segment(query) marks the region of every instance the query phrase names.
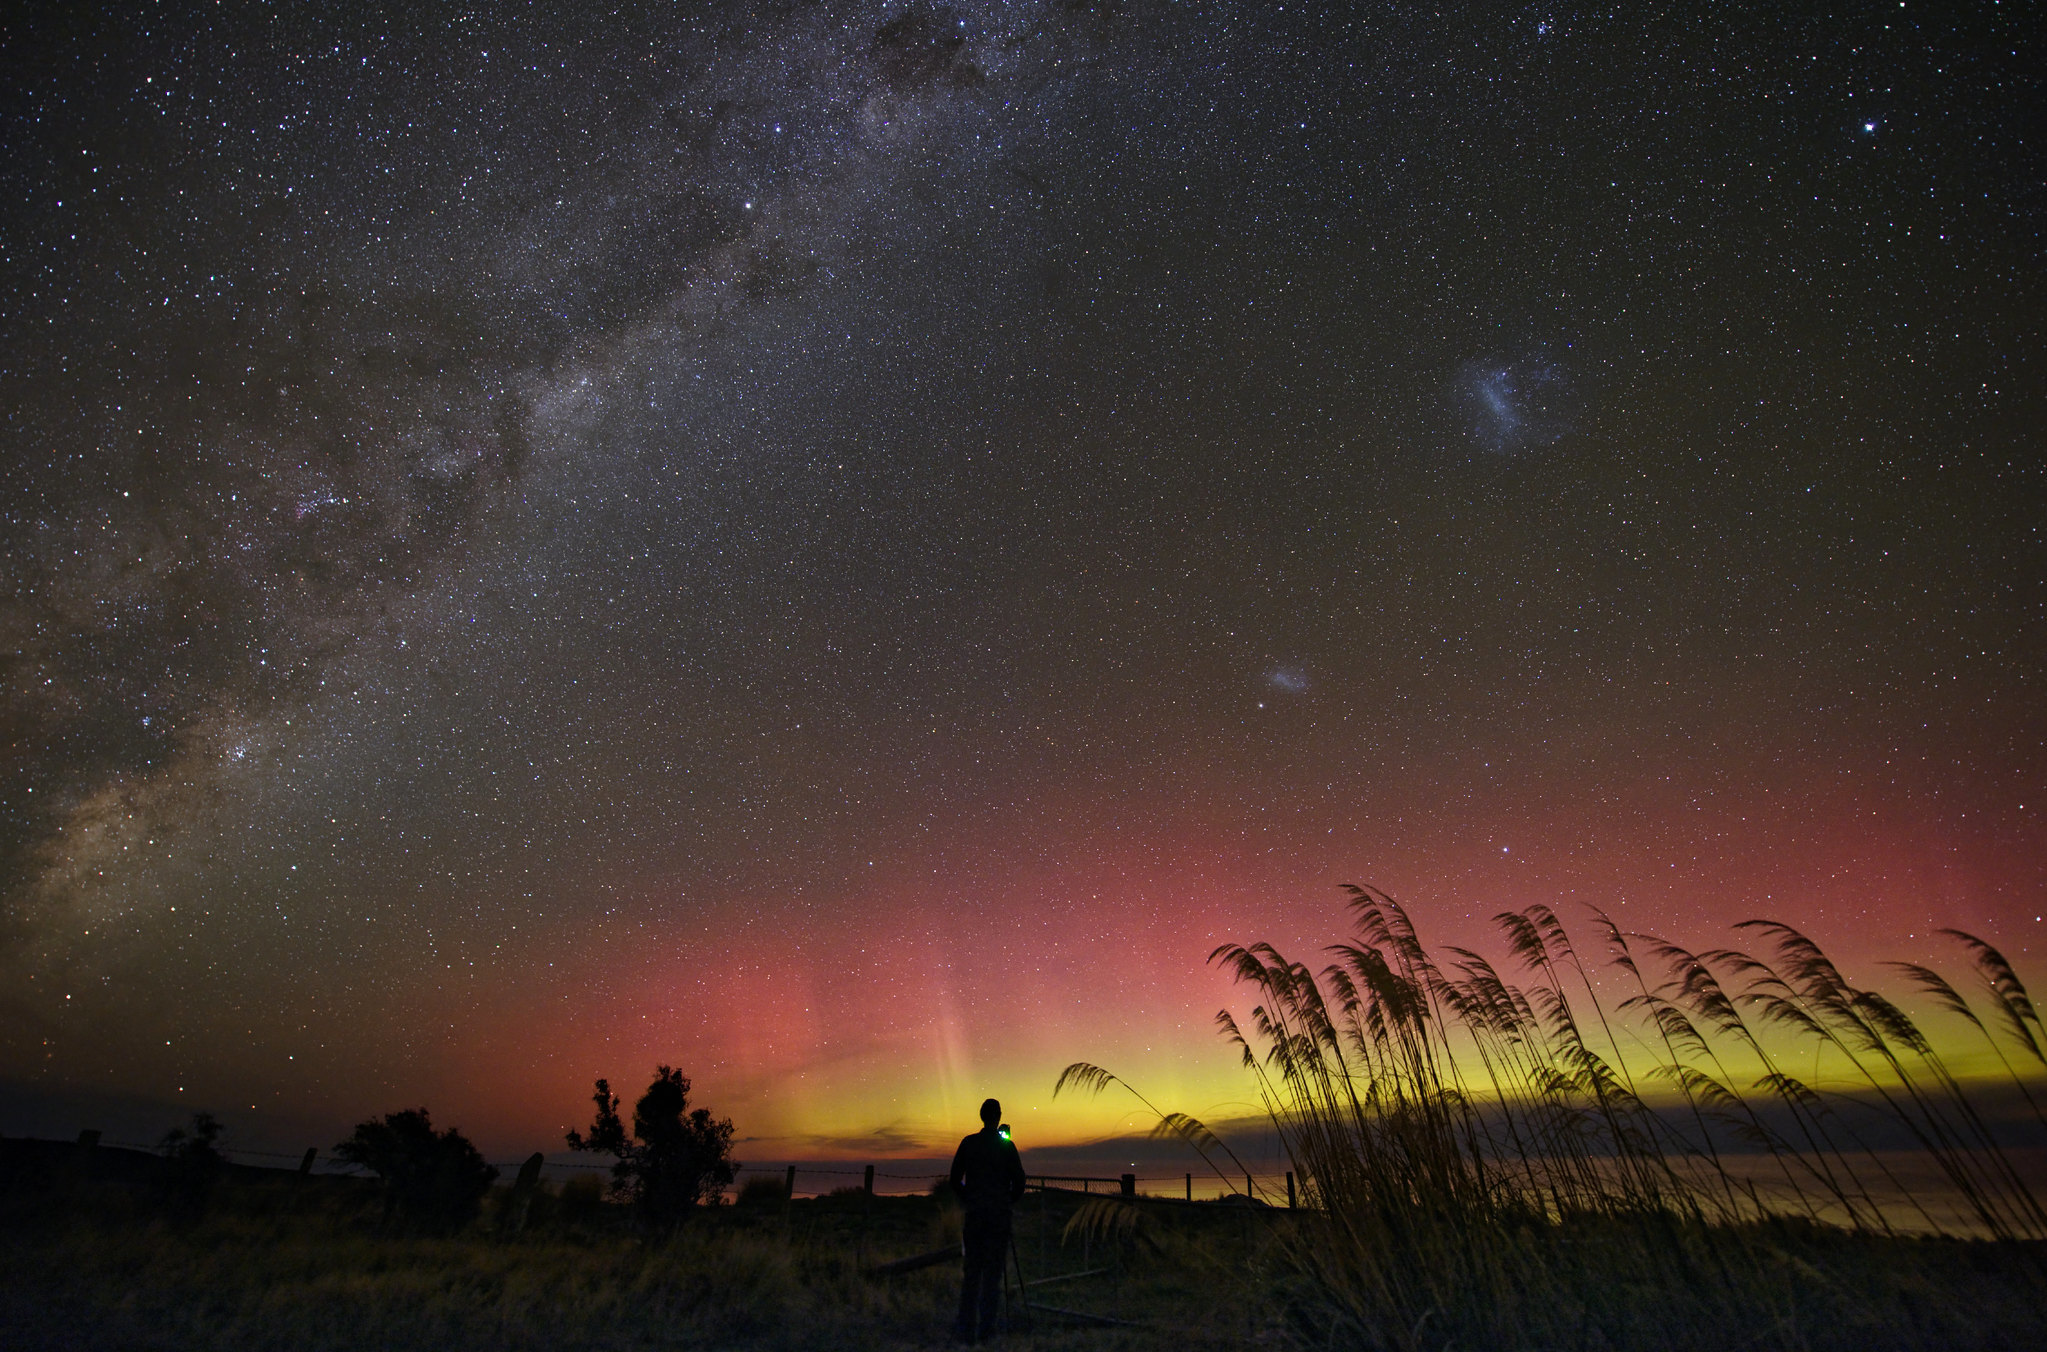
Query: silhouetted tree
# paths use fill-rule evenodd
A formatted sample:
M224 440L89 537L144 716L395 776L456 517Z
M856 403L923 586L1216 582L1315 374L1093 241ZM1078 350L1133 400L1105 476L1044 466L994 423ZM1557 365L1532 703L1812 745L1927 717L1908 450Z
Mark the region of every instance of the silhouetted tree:
M225 1130L224 1125L211 1112L201 1111L193 1114L190 1128L173 1127L160 1140L159 1147L166 1159L210 1172L217 1172L225 1161L215 1144Z
M630 1138L619 1114L620 1101L603 1078L595 1083L596 1118L587 1134L568 1131L567 1142L572 1149L614 1154L614 1190L632 1199L644 1220L657 1227L672 1227L705 1197L715 1197L733 1181L738 1166L731 1156L733 1129L731 1121L714 1119L708 1109L687 1106L692 1082L680 1072L662 1064L649 1087L635 1105Z
M173 1210L190 1218L204 1211L214 1186L224 1172L226 1161L215 1144L224 1132L224 1125L211 1112L199 1111L192 1116L190 1127L173 1127L160 1139L159 1148L165 1161L162 1177L165 1196Z
M336 1157L369 1169L385 1182L387 1211L394 1208L416 1222L429 1226L453 1228L473 1219L487 1190L499 1174L455 1127L436 1133L425 1108L390 1113L358 1124L352 1136L334 1147Z

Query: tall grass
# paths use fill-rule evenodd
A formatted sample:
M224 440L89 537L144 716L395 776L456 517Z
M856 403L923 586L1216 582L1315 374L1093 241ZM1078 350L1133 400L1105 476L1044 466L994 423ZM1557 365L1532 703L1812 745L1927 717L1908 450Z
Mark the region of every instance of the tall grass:
M1760 949L1693 952L1594 917L1601 964L1625 989L1608 996L1559 918L1540 904L1495 919L1520 970L1510 976L1468 948L1428 949L1402 906L1377 890L1350 888L1353 932L1318 973L1265 944L1222 947L1212 955L1257 997L1245 1023L1222 1011L1217 1021L1257 1078L1271 1122L1304 1188L1309 1215L1276 1230L1297 1331L1312 1341L1386 1348L1630 1345L1798 1344L1787 1274L1800 1234L1817 1243L1953 1230L2006 1241L2047 1239L2047 1212L1949 1058L1894 1000L1850 983L1814 942L1785 924L1755 920L1736 927ZM1974 1000L1926 966L1895 964L1905 980L1989 1043L2005 1078L2044 1127L2035 1082L2047 1065L2041 1019L2010 962L1981 939L1951 931L1971 961ZM1158 1128L1214 1158L1222 1144L1196 1119L1161 1112ZM1118 1080L1105 1069L1078 1062L1056 1087L1099 1091ZM1933 1189L1900 1171L1907 1158L1935 1172ZM1833 1065L1826 1080L1793 1067ZM1962 1225L1936 1213L1960 1206Z

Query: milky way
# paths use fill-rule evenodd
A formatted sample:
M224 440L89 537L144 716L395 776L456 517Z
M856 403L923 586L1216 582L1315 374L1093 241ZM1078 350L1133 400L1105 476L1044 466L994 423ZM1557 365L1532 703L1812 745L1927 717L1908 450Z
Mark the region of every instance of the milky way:
M1051 3L698 7L626 16L424 7L389 20L204 12L91 21L52 7L11 48L5 143L5 791L0 833L6 1079L42 1127L120 1094L143 1119L204 1103L256 1138L424 1100L511 1144L557 1131L590 1079L675 1062L764 1141L932 1140L992 1087L1077 1134L1117 1125L1045 1098L1060 1064L1116 1057L1202 1111L1239 1093L1207 1021L1229 990L1201 961L1224 939L1325 940L1343 881L1387 886L1456 939L1507 903L1600 904L1696 938L1761 909L1798 920L1861 959L1915 955L1939 923L1979 928L2022 958L2037 951L2041 837L2039 157L2016 113L2041 92L2002 17L1682 22L1472 6L1414 15Z

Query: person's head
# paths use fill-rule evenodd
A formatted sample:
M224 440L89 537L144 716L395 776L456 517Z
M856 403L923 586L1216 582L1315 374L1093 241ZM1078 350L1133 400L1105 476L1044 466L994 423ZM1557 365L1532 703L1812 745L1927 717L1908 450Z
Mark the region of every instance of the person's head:
M999 1101L993 1098L987 1098L980 1107L980 1117L985 1127L994 1127L1000 1120L1002 1113L1002 1109Z

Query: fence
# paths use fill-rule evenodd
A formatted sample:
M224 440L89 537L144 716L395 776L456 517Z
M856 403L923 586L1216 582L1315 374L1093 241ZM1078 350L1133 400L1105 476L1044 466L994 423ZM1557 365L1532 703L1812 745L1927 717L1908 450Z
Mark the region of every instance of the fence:
M1241 1189L1235 1181L1194 1174L1142 1177L1132 1173L1110 1176L1029 1174L1028 1186L1035 1190L1077 1188L1081 1193L1169 1201L1216 1201L1235 1196L1270 1205L1296 1206L1297 1192L1294 1172L1260 1176L1245 1174ZM819 1196L850 1184L798 1192L798 1180L813 1177L860 1179L859 1189L870 1195L907 1195L927 1191L947 1176L945 1172L909 1173L882 1171L872 1164L854 1167L784 1163L740 1168L739 1176L783 1176L787 1197ZM297 1153L215 1146L222 1156L234 1162L250 1162L252 1167L292 1170L302 1176L313 1174L352 1176L364 1173L360 1166L325 1155L316 1146ZM102 1140L102 1132L88 1129L79 1133L78 1146L89 1149L98 1146L156 1153L156 1144ZM540 1177L551 1171L611 1171L610 1163L555 1160L542 1157ZM530 1165L530 1160L492 1161L505 1177L517 1176ZM877 1180L916 1185L891 1191L877 1189Z
M1029 1182L1036 1187L1079 1184L1082 1194L1093 1193L1099 1184L1104 1194L1158 1201L1213 1202L1236 1197L1262 1204L1277 1205L1283 1195L1286 1207L1297 1206L1298 1194L1294 1171L1288 1170L1282 1173L1261 1176L1245 1173L1241 1186L1235 1180L1190 1172L1175 1176L1140 1177L1131 1172L1114 1177L1031 1175Z

